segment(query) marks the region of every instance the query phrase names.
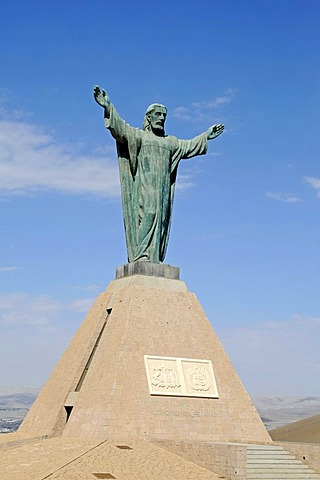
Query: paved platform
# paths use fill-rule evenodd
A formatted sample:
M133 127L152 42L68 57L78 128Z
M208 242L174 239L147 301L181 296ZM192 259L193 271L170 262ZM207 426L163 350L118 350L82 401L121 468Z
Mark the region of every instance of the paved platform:
M1 449L1 467L0 476L1 480L42 480L46 479L81 480L109 479L124 480L166 480L170 479L179 480L218 480L219 476L208 470L150 443L134 440L123 443L112 440L99 442L80 440L76 438L57 437L49 439L37 441L23 445L14 445L10 448ZM5 434L2 439L2 443L5 443Z

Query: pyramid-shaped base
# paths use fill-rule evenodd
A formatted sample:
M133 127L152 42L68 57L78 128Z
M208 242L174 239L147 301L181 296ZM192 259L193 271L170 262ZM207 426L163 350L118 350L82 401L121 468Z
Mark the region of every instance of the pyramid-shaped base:
M97 439L119 439L138 438L150 441L223 442L227 441L261 443L272 442L197 299L180 280L142 275L134 275L112 281L105 292L99 296L19 429L20 433L37 436L46 435L58 435ZM210 395L206 385L206 380L193 382L194 395L184 391L174 369L167 369L166 380L159 379L164 363L152 364L152 357L165 357L211 361L218 393ZM152 356L149 374L145 356ZM192 373L204 372L194 367ZM152 387L161 391L154 394ZM191 377L186 374L187 382Z

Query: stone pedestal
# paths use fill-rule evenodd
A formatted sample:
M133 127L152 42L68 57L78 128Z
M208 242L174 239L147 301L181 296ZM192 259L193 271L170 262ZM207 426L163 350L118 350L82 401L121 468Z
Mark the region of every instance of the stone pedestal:
M123 440L134 438L153 441L216 442L271 442L270 438L195 295L188 290L184 282L176 279L136 274L131 273L124 277L112 281L105 292L99 296L28 414L19 431L26 434L41 435L58 435L97 439L114 438Z
M116 279L122 278L134 275L141 275L157 277L161 277L171 279L180 280L180 268L176 267L165 264L157 264L144 261L138 261L136 262L130 263L117 267L116 272Z

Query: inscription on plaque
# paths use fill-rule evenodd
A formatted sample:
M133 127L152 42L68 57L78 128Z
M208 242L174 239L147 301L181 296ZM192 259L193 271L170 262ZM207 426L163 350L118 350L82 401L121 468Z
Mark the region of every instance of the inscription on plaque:
M210 382L209 384L208 376L204 368L202 367L194 367L189 370L192 388L197 391L208 391L210 387Z
M182 377L182 372L177 363L175 358L167 357L144 356L150 394L165 395L182 395L184 385Z
M212 364L210 360L204 360L180 358L168 357L161 357L145 355L144 359L149 390L150 395L192 396L195 397L219 398L215 379Z
M181 387L181 383L180 383L178 378L178 374L175 368L170 368L166 367L162 362L158 368L154 367L154 372L152 376L152 386L168 389L173 389Z

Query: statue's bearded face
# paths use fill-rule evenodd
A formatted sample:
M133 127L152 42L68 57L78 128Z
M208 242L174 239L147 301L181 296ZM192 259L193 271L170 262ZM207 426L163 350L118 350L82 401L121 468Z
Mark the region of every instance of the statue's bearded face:
M166 109L162 107L156 107L153 111L149 113L149 119L151 128L154 134L159 135L159 136L164 135L164 126L166 118Z

